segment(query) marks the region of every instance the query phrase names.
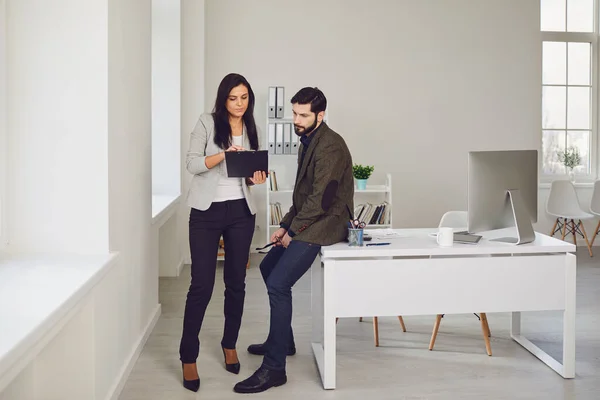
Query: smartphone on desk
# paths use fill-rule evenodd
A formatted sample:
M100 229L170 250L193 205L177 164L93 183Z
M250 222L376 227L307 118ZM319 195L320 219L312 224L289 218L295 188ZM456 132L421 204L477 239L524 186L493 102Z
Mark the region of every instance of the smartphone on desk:
M458 233L454 233L454 243L471 244L478 244L482 237L483 236L465 233L461 232L456 232Z

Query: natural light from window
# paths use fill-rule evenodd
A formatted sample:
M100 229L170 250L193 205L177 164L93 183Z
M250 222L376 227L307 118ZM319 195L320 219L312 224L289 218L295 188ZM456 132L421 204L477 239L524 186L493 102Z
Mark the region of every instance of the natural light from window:
M541 20L543 61L542 66L542 114L543 174L549 176L567 174L566 168L561 161L561 155L566 151L579 153L581 162L574 170L575 174L593 179L596 173L596 152L595 147L597 142L596 103L598 87L597 82L597 20L595 16L598 0L541 0Z
M152 217L155 218L166 209L179 197L181 190L181 131L180 127L181 111L180 103L181 83L180 79L181 39L181 10L179 1L163 0L152 0L152 7Z
M5 0L0 0L0 250L4 249L7 244L8 239L7 234L6 207L7 195L6 191L7 183L8 154L7 149L7 111L6 58L6 29L5 6Z

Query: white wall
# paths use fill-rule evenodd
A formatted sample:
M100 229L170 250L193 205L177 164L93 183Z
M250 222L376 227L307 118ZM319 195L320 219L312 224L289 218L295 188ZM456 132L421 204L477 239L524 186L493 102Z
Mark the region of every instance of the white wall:
M86 381L78 384L77 398L103 399L118 387L159 314L158 293L158 244L151 226L151 4L144 0L58 0L41 2L37 0L7 0L8 33L8 140L10 173L8 184L10 252L100 253L117 252L119 257L102 285L81 305L84 314L74 316L52 343L10 388L16 393L35 393L30 398L64 398L64 388L44 395L43 387L50 382L52 375L44 370L50 365L68 377L75 363L69 358L62 359L53 351L64 348L69 338L77 337L73 352L81 348L92 349L95 356L83 355Z
M57 0L50 2L8 0L7 4L8 110L7 126L9 155L8 208L8 228L12 250L19 251L63 252L76 250L80 252L106 252L108 248L108 150L107 146L108 116L107 9L105 0Z
M109 159L108 168L110 180L109 190L110 212L110 251L120 251L122 264L126 271L123 276L129 283L129 303L119 314L125 317L120 336L129 340L123 343L123 349L128 351L133 341L137 339L158 305L158 262L154 249L158 243L152 242L151 217L151 198L152 192L151 167L151 5L146 0L108 0L109 19L108 30L109 49L108 56L109 71L108 96L108 137ZM119 309L123 304L114 305Z
M8 153L7 150L6 121L7 116L6 89L7 91L6 72L6 0L0 0L0 252L7 245L6 190L7 168L8 167L7 158Z
M346 138L355 163L375 165L373 181L383 182L385 172L393 173L394 227L435 226L446 209L466 209L467 155L468 150L541 148L541 38L539 26L540 0L391 0L365 1L358 0L304 1L301 8L295 3L270 0L247 2L221 0L206 2L206 82L205 111L212 107L218 84L223 76L234 71L246 76L255 90L257 99L256 116L260 128L265 131L265 106L268 85L285 85L287 106L292 95L303 86L319 86L328 98L331 127ZM261 206L258 223L264 225L264 192L257 201ZM263 238L265 227L261 226L259 241Z
M181 96L181 9L180 0L152 0L152 185L152 194L171 195L179 195L181 190L180 178L181 160L180 142Z
M181 231L177 212L174 212L172 216L162 224L158 230L156 239L159 244L158 254L159 274L160 277L174 277L179 276L184 263L184 259L182 254L181 241L186 240L181 235Z
M200 115L205 109L204 95L205 91L205 0L182 0L182 92L181 136L182 168L181 172L182 180L182 199L178 217L181 235L180 245L184 259L187 264L191 263L188 238L188 232L189 208L186 204L186 197L191 177L185 166L185 155L188 149L190 134Z

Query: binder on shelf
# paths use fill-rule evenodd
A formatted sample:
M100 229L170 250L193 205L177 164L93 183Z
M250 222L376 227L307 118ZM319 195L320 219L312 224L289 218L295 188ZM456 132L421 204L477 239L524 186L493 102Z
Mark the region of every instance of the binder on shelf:
M275 154L283 154L283 141L284 137L283 132L283 128L284 124L282 123L277 123L276 126L276 149Z
M284 118L284 87L280 86L276 86L276 105L275 118Z
M291 154L297 154L298 152L298 143L299 137L294 133L296 132L292 132L291 135ZM290 124L292 131L293 129L293 125Z
M268 96L268 117L271 118L275 118L276 116L276 103L277 91L277 87L269 87Z
M289 123L285 123L284 125L283 138L284 146L283 153L286 154L291 154L291 124Z
M275 154L276 139L275 130L275 124L269 122L268 127L268 150L269 154Z

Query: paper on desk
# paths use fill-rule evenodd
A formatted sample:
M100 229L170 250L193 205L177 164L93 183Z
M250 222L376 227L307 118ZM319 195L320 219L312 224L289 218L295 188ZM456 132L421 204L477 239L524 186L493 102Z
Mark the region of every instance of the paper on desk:
M397 232L390 228L383 228L381 229L368 229L364 230L364 233L369 235L375 238L398 238L403 237L405 236Z

